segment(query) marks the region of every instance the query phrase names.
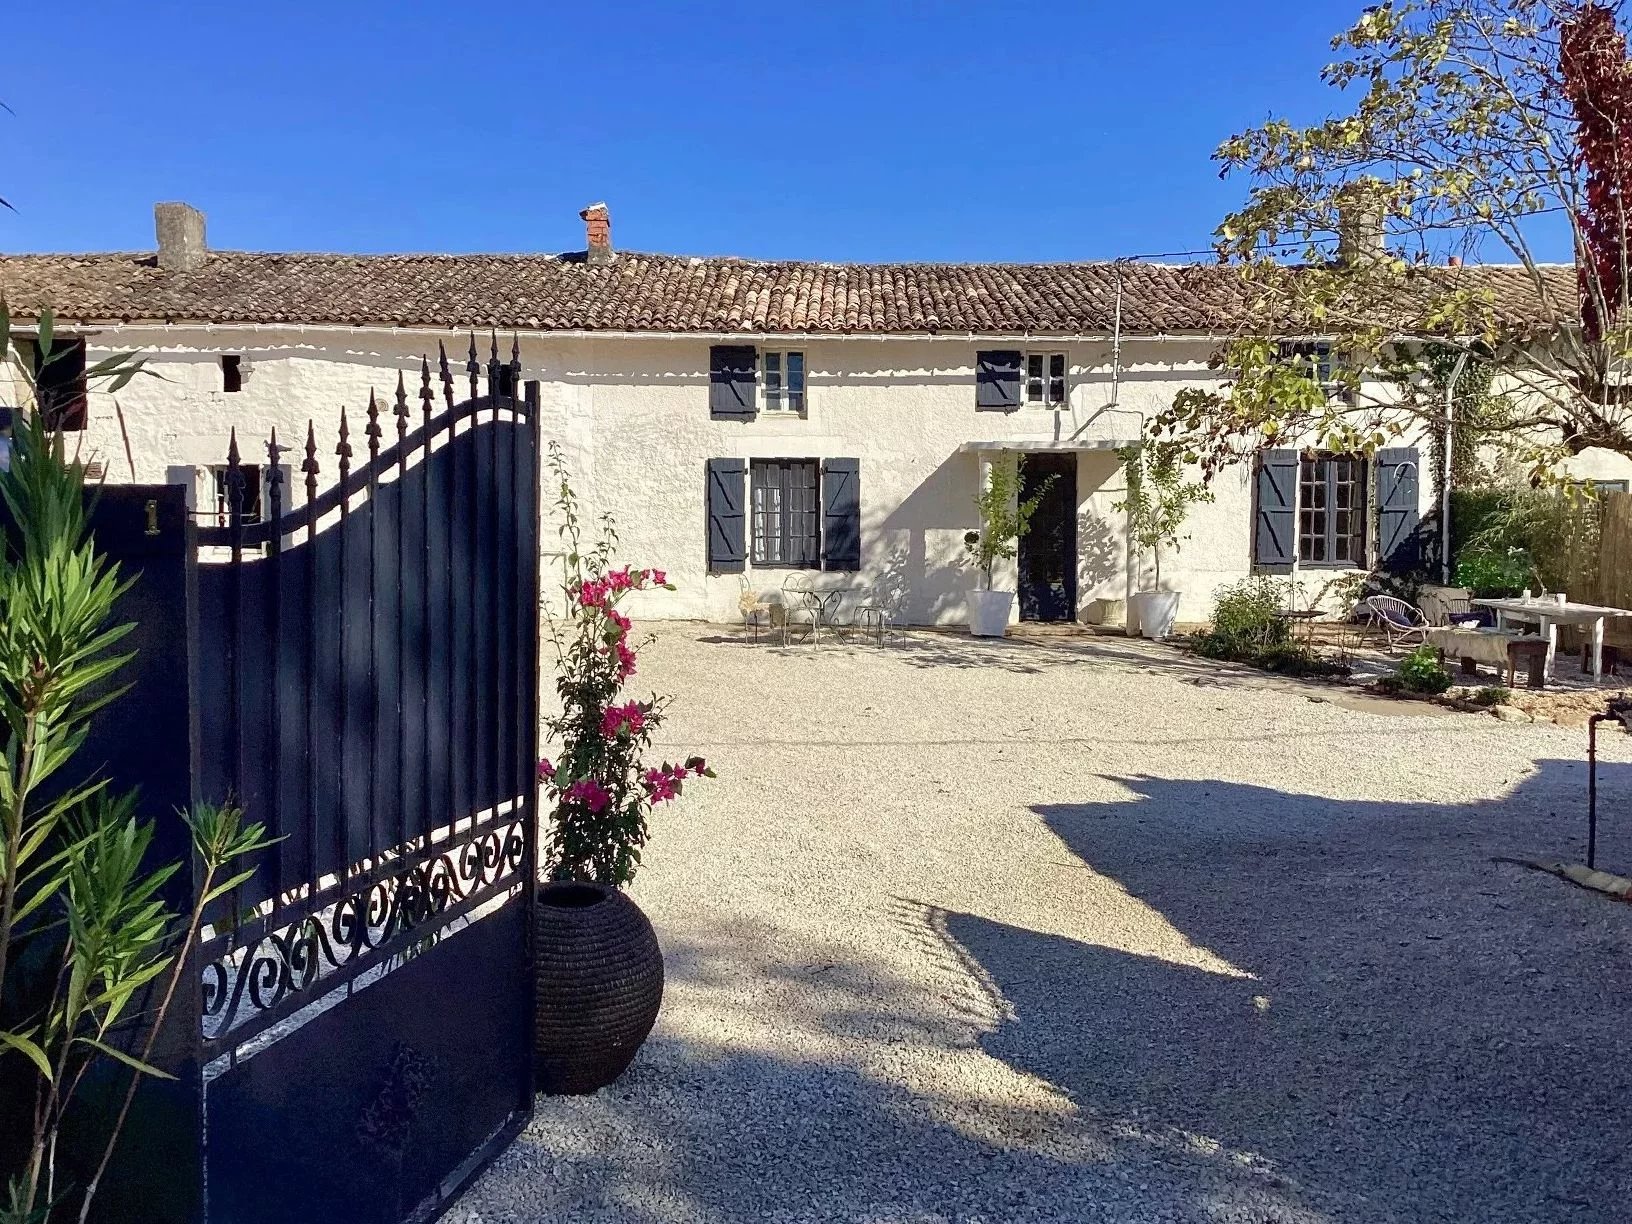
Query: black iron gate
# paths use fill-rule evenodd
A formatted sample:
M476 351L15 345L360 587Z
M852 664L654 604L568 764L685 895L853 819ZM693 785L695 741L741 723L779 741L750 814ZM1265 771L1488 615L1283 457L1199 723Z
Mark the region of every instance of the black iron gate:
M151 1218L226 1224L392 1224L435 1217L458 1188L519 1129L531 1112L530 880L535 877L539 448L537 383L520 384L519 353L479 363L473 341L467 367L471 395L459 403L444 353L437 378L424 362L414 404L400 375L393 403L371 402L324 443L313 425L294 453L269 438L265 464L244 459L237 436L185 534L187 673L173 683L191 692L192 798L218 802L231 795L280 839L252 879L211 907L197 948L196 996L187 1002L197 1041L177 1065L185 1086L151 1122L175 1124L177 1104L196 1117L200 1157L174 1174L197 1185ZM148 519L157 533L165 516L149 501Z

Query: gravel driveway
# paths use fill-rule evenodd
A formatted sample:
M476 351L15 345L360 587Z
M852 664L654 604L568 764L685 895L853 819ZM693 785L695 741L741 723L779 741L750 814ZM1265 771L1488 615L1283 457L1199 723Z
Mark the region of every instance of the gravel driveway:
M448 1215L457 1224L501 1222L930 1221L1623 1221L1632 1193L1632 910L1494 856L1580 857L1584 822L1584 732L1475 717L1348 708L1294 684L1223 677L1161 648L1109 638L990 643L925 633L889 649L750 646L710 628L665 626L642 658L641 680L677 695L664 746L706 754L721 774L661 814L635 894L656 922L669 961L669 994L655 1035L624 1080L591 1099L541 1099L535 1123ZM1632 742L1616 735L1606 746L1603 865L1632 873Z

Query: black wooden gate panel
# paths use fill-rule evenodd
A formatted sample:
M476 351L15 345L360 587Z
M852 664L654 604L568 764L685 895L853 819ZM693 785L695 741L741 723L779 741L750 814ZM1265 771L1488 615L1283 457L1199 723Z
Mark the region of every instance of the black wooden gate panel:
M539 445L536 383L519 398L519 355L501 365L495 344L484 395L472 345L469 399L457 404L444 355L437 389L426 363L414 407L400 378L394 404L341 420L336 444L324 446L309 425L292 490L279 479L283 447L269 441L263 521L246 521L244 463L235 438L227 460L225 519L196 530L197 793L212 801L234 796L281 840L253 878L211 907L199 947L206 1220L246 1224L331 1221L388 1224L427 1218L524 1122L531 1109L529 918L535 871Z
M471 348L469 397L457 402L445 355L437 379L424 362L414 403L400 379L392 405L371 404L322 445L313 426L294 456L270 439L261 517L245 514L245 460L234 437L226 466L227 503L189 522L182 488L109 487L95 503L93 526L100 549L134 578L115 615L136 621L136 659L117 679L131 686L100 712L81 754L120 787L139 786L157 857L175 862L189 853L177 808L234 797L281 839L237 892L213 905L152 1058L176 1079L144 1084L92 1216L94 1224L400 1224L428 1219L525 1123L532 1105L531 905L536 868L540 418L536 383L518 398L520 354L501 364L496 345L484 371ZM90 1137L68 1135L57 1159L66 1180L83 1182L101 1149ZM190 911L200 881L177 874L166 893L174 908ZM80 1095L113 1097L125 1079L88 1076Z

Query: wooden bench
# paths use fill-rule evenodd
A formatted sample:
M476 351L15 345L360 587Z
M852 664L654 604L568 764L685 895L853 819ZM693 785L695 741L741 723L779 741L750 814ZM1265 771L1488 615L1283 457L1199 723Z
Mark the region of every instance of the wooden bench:
M1536 688L1544 687L1548 645L1546 638L1536 635L1525 635L1502 630L1461 627L1438 627L1427 630L1427 642L1437 649L1442 662L1448 657L1458 657L1463 675L1478 675L1478 664L1482 662L1496 668L1499 674L1505 669L1507 687L1513 687L1518 664L1521 660L1526 663L1529 687Z
M1545 677L1549 648L1547 639L1538 635L1523 637L1509 644L1506 680L1507 688L1514 687L1517 663L1522 659L1526 661L1528 687L1535 689L1545 688Z
M1461 660L1463 673L1471 675L1477 673L1477 664L1481 662L1501 670L1506 667L1509 659L1508 650L1511 643L1522 640L1523 635L1515 632L1469 627L1454 626L1430 628L1426 634L1426 641L1440 652L1441 658L1454 657Z

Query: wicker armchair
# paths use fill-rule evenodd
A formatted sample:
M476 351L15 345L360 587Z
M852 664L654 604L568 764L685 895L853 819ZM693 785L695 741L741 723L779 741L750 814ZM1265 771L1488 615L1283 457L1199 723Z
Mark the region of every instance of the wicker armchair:
M1374 595L1363 600L1360 606L1364 614L1383 629L1390 652L1400 645L1412 646L1425 644L1427 630L1433 626L1420 610L1403 600L1392 596Z

